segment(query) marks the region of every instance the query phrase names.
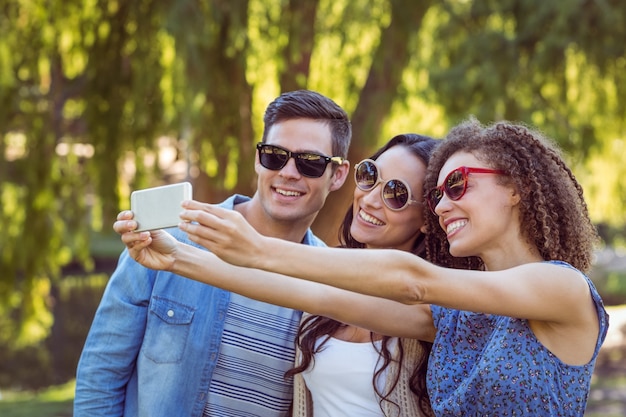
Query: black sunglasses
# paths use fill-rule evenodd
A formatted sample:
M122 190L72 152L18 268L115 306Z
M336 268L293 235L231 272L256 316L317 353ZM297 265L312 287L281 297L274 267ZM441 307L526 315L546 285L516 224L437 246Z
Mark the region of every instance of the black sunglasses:
M394 211L402 210L412 203L418 203L418 201L412 199L411 191L407 183L399 179L392 179L385 181L380 175L378 167L373 160L366 159L355 165L355 181L358 188L363 191L372 191L380 182L384 183L381 189L381 196L382 200L387 207Z
M287 163L290 158L294 158L295 164L297 169L300 174L306 177L315 178L321 177L324 173L328 164L333 163L339 165L343 163L344 158L337 156L331 157L309 152L293 152L281 147L261 142L257 143L256 147L259 153L259 160L262 166L271 170L281 170Z
M427 193L427 200L430 210L436 215L435 209L445 194L451 200L456 201L462 198L466 191L469 174L472 173L491 174L506 175L506 172L502 170L462 166L455 169L448 174L441 185L433 188Z

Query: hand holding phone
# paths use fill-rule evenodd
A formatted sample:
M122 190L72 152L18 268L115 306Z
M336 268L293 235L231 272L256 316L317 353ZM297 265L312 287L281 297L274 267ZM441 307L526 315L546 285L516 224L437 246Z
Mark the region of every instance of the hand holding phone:
M131 210L138 225L137 232L159 229L177 226L181 220L179 216L183 209L181 206L182 201L192 199L192 185L188 182L180 183L156 187L135 191L131 193Z

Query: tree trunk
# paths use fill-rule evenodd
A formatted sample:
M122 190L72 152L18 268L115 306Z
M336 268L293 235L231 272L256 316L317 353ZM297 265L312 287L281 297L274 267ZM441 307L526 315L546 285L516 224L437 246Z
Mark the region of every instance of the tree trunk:
M294 0L289 0L288 8L282 15L281 26L285 29L288 34L288 43L283 50L281 54L283 61L282 63L283 67L279 75L281 91L286 92L306 88L308 81L310 69L310 61L313 51L315 36L315 23L319 1L317 0L308 1Z
M382 125L385 117L389 114L398 89L402 82L402 74L410 59L411 38L419 32L424 15L431 5L432 1L414 1L392 0L392 19L388 27L384 29L370 69L366 83L361 93L358 105L352 117L353 137L349 157L352 166L371 154L378 147ZM338 230L348 206L351 204L355 182L349 178L341 189L330 194L329 198L313 224L313 231L329 245L338 245Z

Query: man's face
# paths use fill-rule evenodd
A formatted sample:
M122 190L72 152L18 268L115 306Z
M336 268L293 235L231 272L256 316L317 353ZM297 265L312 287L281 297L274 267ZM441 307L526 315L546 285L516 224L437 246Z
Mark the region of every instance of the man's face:
M281 169L276 171L265 168L260 163L257 151L255 162L255 170L258 175L258 193L265 212L272 220L282 222L298 222L305 221L310 225L323 205L329 193L341 187L346 178L349 166L347 162L333 169L332 164L328 164L322 176L318 178L312 178L304 176L297 170L294 159L290 158L285 166ZM295 119L286 121L273 125L267 133L266 143L279 146L293 152L310 152L332 157L332 145L330 128L322 122L309 119Z

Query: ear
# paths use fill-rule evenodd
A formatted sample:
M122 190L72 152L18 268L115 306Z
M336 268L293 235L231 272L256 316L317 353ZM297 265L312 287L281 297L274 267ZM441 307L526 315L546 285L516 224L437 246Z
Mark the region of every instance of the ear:
M336 167L331 180L330 191L335 191L339 189L345 182L347 178L348 174L350 170L350 163L348 160L344 160L340 166Z
M521 196L516 187L512 186L509 187L510 197L509 195L511 206L515 206L519 204L521 200Z
M258 176L259 173L259 169L261 168L260 159L259 161L259 156L258 152L255 152L255 156L254 169Z
M422 234L426 234L427 233L427 229L425 224L424 224L419 228L421 229L419 229Z

